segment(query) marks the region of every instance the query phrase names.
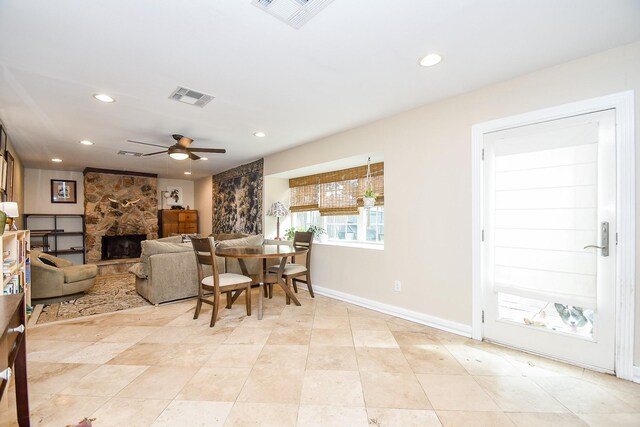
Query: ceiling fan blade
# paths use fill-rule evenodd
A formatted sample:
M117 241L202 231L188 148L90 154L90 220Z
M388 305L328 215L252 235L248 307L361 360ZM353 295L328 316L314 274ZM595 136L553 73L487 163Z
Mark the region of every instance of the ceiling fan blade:
M193 152L197 152L216 153L226 153L226 149L218 149L200 148L187 148L188 151Z
M135 143L140 144L151 146L153 146L163 148L170 148L165 146L156 144L148 143L137 141L131 140L127 140L127 142Z
M199 160L201 157L191 152L189 152L190 159L193 160Z
M166 149L165 151L154 152L152 153L143 154L143 156L151 156L159 154L167 153Z

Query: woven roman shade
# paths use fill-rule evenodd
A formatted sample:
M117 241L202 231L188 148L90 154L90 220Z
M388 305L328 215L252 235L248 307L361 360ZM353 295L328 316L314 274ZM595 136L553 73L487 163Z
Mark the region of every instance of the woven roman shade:
M296 212L309 211L318 210L319 184L318 177L315 175L310 176L295 178L289 180L290 194L290 212Z
M366 180L367 166L351 168L296 178L289 179L291 212L319 210L321 215L357 215L359 206L363 205L362 197L367 185ZM371 164L371 184L374 191L379 194L375 205L384 205L384 162Z
M357 215L358 211L357 201L358 195L358 179L343 180L321 183L319 187L319 211L322 216L341 215Z

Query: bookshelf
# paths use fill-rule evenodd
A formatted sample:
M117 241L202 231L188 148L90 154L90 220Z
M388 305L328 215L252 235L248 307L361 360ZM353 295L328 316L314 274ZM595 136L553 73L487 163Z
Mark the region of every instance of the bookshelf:
M86 252L85 229L84 215L80 214L25 214L25 228L31 230L31 248L41 250L54 256L66 258L72 261L76 264L84 264L86 261Z
M25 297L25 302L28 307L31 305L31 286L30 288L31 277L29 253L30 241L30 230L8 231L1 236L1 240L0 248L3 258L2 268L3 294L17 294L24 291Z

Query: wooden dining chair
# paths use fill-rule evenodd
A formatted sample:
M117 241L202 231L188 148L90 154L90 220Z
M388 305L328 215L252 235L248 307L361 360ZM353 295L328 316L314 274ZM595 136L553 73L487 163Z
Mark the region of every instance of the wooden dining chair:
M198 318L203 302L213 306L213 311L210 326L213 327L216 322L222 293L227 293L227 308L230 308L233 301L239 296L242 291L245 291L247 316L251 315L251 285L252 281L249 277L233 273L225 273L219 274L214 249L210 238L192 238L191 240L196 258L199 284L197 304L194 316L194 320ZM203 264L211 266L212 272L211 276L204 276ZM213 301L206 298L213 294ZM235 291L234 296L230 294Z
M304 265L295 263L295 256L292 257L291 262L285 265L283 276L288 287L293 286L295 292L298 293L297 282L305 283L312 298L314 298L314 294L311 281L311 273L310 269L311 259L311 254L313 239L313 232L295 232L293 243L293 247L303 247L308 249L306 256L306 262ZM269 273L277 273L279 267L276 265L269 268ZM272 295L273 284L269 284L269 297L273 296ZM304 276L304 280L300 278Z

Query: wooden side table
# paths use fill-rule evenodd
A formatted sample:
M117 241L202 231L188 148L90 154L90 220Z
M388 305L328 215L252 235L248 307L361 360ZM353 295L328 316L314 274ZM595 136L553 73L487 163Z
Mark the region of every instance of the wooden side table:
M0 296L0 330L2 334L0 341L0 399L3 396L9 382L11 375L15 375L15 384L18 425L22 427L30 426L28 397L25 330L26 332L26 318L24 293Z

